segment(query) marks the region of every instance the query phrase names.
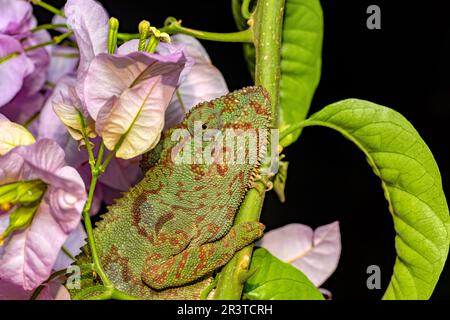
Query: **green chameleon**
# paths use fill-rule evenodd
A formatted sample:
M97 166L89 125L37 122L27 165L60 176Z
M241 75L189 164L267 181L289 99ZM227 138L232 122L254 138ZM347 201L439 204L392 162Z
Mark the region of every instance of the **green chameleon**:
M244 148L236 142L232 149L225 143L217 150L217 145L204 138L196 148L192 136L197 129L206 136L213 129L224 135L230 128L239 135L250 130L257 133L257 148L264 153L268 141L255 129L270 129L270 99L263 87L249 87L231 93L215 100L201 103L192 109L182 123L164 133L157 147L144 158L141 165L146 172L145 178L115 203L97 224L94 234L102 266L116 288L131 295L146 299L199 299L206 288L210 288L214 272L228 262L236 252L261 237L264 227L260 222L249 222L232 226L235 216L244 196L258 174L260 157L253 163L233 163L229 161L202 163L193 160L207 150L228 160L235 154L248 155L250 147ZM184 156L192 155L190 163L176 163L173 156L184 152ZM172 138L176 129L187 134L178 139ZM185 149L189 145L194 147Z

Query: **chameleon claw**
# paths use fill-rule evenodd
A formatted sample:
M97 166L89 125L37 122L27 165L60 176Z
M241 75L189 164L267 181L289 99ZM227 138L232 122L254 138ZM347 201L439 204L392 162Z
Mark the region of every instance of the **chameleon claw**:
M258 192L262 194L273 189L273 185L272 181L265 177L260 176L262 175L256 174L254 180L252 187L253 188L257 190L258 190Z

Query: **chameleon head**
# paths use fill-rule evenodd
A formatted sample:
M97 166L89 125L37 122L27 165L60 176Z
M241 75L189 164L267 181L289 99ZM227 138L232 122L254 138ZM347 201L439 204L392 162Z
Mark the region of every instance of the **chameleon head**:
M185 124L192 135L196 125L204 130L211 129L216 129L221 130L229 128L234 129L266 129L269 127L271 110L270 98L266 90L260 86L244 88L212 101L201 103L192 109L185 120Z

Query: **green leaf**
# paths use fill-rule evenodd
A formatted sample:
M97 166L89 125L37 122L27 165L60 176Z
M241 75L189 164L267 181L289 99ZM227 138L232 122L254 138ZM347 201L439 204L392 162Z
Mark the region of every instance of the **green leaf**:
M254 251L250 268L250 272L254 274L249 278L245 284L243 294L244 299L253 300L324 300L323 296L310 280L299 270L289 264L283 262L272 255L264 248L259 248Z
M279 167L278 172L274 179L273 186L274 191L278 197L278 198L281 203L285 203L286 199L285 194L285 190L287 177L289 162L285 161L280 161L279 163Z
M280 107L280 130L281 134L291 126L297 124L306 118L313 96L320 79L321 71L321 59L323 32L323 15L321 6L319 0L286 0L285 13L285 18L283 30L283 41L281 51ZM298 130L281 140L280 144L285 147L296 141L302 131Z
M337 130L364 152L370 165L375 173L380 178L394 223L396 233L395 244L397 256L392 277L383 299L428 299L432 293L441 273L447 257L449 248L450 220L447 203L442 187L440 172L431 152L416 130L402 115L391 109L362 100L350 99L327 106L297 127L322 126Z

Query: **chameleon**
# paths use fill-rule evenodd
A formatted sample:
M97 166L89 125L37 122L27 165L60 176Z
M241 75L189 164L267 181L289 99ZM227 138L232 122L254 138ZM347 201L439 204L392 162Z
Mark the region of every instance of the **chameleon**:
M130 295L144 299L199 299L212 284L214 273L229 261L237 251L259 239L263 233L264 226L259 222L247 222L232 226L235 216L246 193L258 175L261 157L267 146L267 139L257 133L258 158L254 163L248 162L216 161L208 164L193 159L213 145L211 140L203 139L201 145L184 151L192 156L191 162L175 163L174 155L193 141L195 130L199 128L201 133L214 132L222 134L231 128L236 132L242 132L246 130L269 129L271 121L269 94L261 87L247 87L208 102L199 103L191 110L180 124L162 133L160 141L156 147L142 158L141 167L146 172L144 178L114 203L95 225L94 237L102 267L115 288ZM212 152L229 160L232 155L248 151L233 147L222 146ZM186 135L177 140L172 137L175 132L182 132Z

